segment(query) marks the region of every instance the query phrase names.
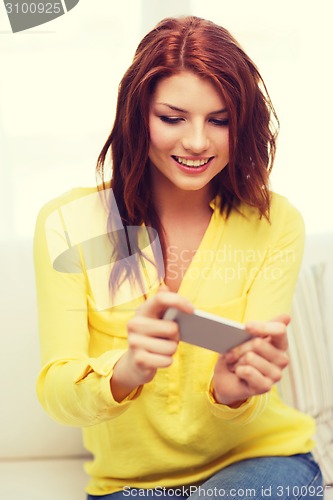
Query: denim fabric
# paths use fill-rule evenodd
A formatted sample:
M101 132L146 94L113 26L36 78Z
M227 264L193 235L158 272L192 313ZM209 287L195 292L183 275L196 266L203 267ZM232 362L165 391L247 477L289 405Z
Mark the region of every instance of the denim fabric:
M114 500L157 499L165 498L177 500L189 499L194 500L200 500L222 498L237 500L251 499L256 500L310 500L323 498L324 492L321 472L318 465L314 460L311 453L284 457L262 457L245 460L226 467L215 474L199 486L188 486L171 488L167 489L162 487L148 490L131 489L127 488L114 494L99 496L88 495L87 500Z

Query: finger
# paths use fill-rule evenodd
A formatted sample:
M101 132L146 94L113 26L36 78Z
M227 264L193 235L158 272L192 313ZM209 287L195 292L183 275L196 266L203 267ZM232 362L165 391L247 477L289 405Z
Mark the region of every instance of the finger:
M289 360L288 356L285 351L280 349L276 347L270 342L268 338L263 339L258 337L250 341L245 343L237 347L225 355L226 361L229 363L234 363L240 359L240 358L248 353L253 352L259 355L265 359L269 362L274 364L280 368L285 368L288 364Z
M139 349L145 350L150 353L163 355L170 356L174 355L177 349L178 342L173 340L168 340L157 338L147 337L139 334L133 333L128 340L128 344L130 348Z
M133 357L137 366L142 370L147 370L169 367L173 361L173 357L165 355L157 354L148 352L142 349L137 349L134 353Z
M184 312L189 313L193 313L194 309L192 305L189 300L176 293L165 290L159 290L155 296L149 299L143 304L142 304L138 310L138 314L149 317L154 318L161 318L165 312L169 307L174 307Z
M281 322L285 324L285 326L288 326L291 321L291 316L289 314L283 313L285 314L281 314L273 318L271 321L276 322Z
M237 376L247 384L250 394L248 395L253 395L262 394L268 392L271 388L273 384L271 379L265 376L252 366L248 365L243 366L242 365L235 367L235 372Z
M286 329L286 325L284 323L276 321L260 322L256 322L252 321L254 322L249 322L245 325L245 329L251 334L255 336L266 337L272 335L277 336L285 333Z
M137 333L143 336L154 337L165 339L179 340L179 327L177 323L173 321L163 320L154 318L150 318L143 316L139 316L135 316L128 321L127 325L127 329L129 334Z
M268 361L264 358L260 356L256 353L251 350L241 357L235 366L235 372L238 366L251 366L257 370L261 374L265 377L269 378L273 383L277 383L281 379L282 373L282 368Z
M167 285L164 284L160 285L160 286L157 291L157 293L164 292L170 292L170 288Z
M263 322L254 322L256 321L249 322L244 326L247 332L254 336L267 337L269 336L272 344L281 349L285 351L288 347L287 334L287 326L290 321L290 316L285 314L278 316L271 321Z
M249 325L262 325L262 328L265 328L264 324L277 323L281 323L285 325L286 326L288 326L291 320L291 316L287 314L282 314L273 318L269 321L263 322L250 321L246 324Z

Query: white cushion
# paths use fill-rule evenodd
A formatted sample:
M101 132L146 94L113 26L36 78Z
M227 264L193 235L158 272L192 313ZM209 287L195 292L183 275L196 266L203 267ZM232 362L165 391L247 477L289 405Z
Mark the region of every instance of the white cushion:
M0 462L0 498L4 500L86 500L86 495L84 490L90 478L84 473L83 466L84 461L81 459L52 459L54 460L46 459L44 460L16 461Z
M332 389L333 373L329 344L328 333L323 313L324 293L323 282L326 267L324 263L303 268L299 277L294 298L292 310L292 323L288 329L290 362L279 385L279 389L282 397L285 402L314 417L317 423L316 446L314 453L321 467L326 484L333 484L333 393Z
M40 365L35 284L32 255L32 241L25 241L16 240L1 243L0 250L0 289L1 344L0 383L1 394L4 402L1 409L1 424L2 430L0 452L0 459L13 458L81 456L87 454L82 444L81 429L62 426L51 420L41 407L36 396L36 380Z

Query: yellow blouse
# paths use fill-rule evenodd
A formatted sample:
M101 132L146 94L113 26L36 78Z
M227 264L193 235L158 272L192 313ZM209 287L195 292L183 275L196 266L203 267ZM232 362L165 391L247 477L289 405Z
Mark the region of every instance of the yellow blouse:
M40 402L50 416L63 424L83 427L84 444L94 457L85 467L91 478L86 490L93 495L107 494L129 486L140 488L197 484L228 464L247 458L266 455L287 455L309 452L313 448L314 420L282 403L274 387L268 394L252 397L236 410L217 403L210 392L210 384L217 353L181 342L170 368L159 369L153 381L135 391L121 403L115 402L109 388L114 365L126 350L127 342L126 324L144 297L124 284L119 296L112 302L108 291L110 270L105 240L107 215L103 201L96 189L78 188L48 203L40 212L36 226L34 250L38 301L42 367L37 381L37 391ZM226 220L220 213L218 200L211 201L212 217L199 247L183 278L179 291L198 308L238 321L265 320L289 311L303 251L304 227L301 215L283 196L272 194L270 224L249 206L241 206L241 214L234 210ZM159 285L154 266L146 262L144 271L147 278L145 285L148 298L155 293ZM119 222L115 206L115 227Z

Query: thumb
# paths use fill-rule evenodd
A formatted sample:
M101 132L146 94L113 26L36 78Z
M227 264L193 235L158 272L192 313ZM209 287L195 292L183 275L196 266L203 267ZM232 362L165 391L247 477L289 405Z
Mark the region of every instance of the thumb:
M287 326L289 325L291 321L291 316L288 314L284 313L277 316L270 320L272 322L280 322Z
M255 322L251 321L246 324L246 330L252 335L261 337L265 337L276 347L285 351L288 347L288 341L286 333L286 328L291 320L290 315L286 314L281 314L268 321L264 322Z

